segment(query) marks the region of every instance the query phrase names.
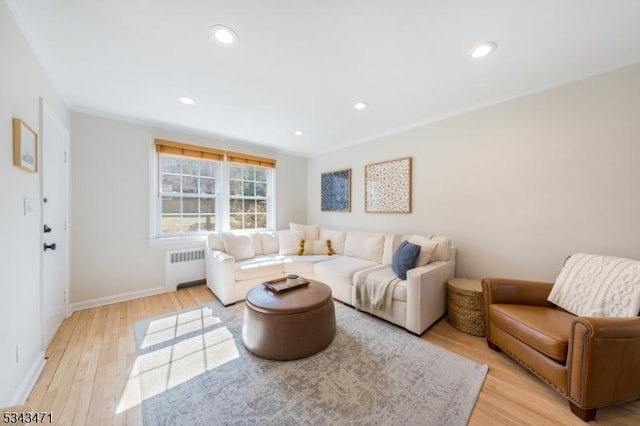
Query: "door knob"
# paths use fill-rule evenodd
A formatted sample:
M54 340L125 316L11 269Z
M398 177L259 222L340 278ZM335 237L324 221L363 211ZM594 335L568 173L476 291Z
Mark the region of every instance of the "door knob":
M44 233L48 233L52 231L52 228L51 228L45 224L44 227Z
M56 248L56 243L50 244L46 244L45 242L44 247L44 251L46 251L48 249L55 250Z

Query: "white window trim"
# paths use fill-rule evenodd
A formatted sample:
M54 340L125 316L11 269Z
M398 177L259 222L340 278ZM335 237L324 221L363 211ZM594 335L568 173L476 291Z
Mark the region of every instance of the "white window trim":
M179 247L185 245L191 245L205 241L207 236L210 232L203 232L195 234L173 235L162 236L157 233L159 222L160 212L159 169L158 157L153 139L149 139L149 204L148 208L149 222L147 243L152 246L172 246ZM230 207L229 194L229 185L230 179L228 170L229 162L225 159L222 163L222 170L220 178L216 180L216 194L215 199L216 223L222 225L222 229L218 228L215 232L230 232L240 234L245 234L263 231L250 229L236 230L230 230L230 216L228 212ZM267 213L267 230L274 230L276 222L276 168L271 168L268 173L267 184L267 205L271 207Z

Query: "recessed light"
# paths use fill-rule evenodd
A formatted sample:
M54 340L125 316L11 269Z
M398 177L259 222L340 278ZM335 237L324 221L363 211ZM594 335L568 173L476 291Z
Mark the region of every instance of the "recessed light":
M185 96L181 96L183 97L178 98L179 102L180 102L186 105L191 105L195 103L195 101L193 98Z
M305 133L304 132L300 130L296 130L295 132L294 130L294 134L297 136L301 136Z
M221 25L214 25L209 29L210 37L217 43L226 46L228 46L236 44L238 40L238 37L234 30L228 27Z
M362 110L366 108L367 108L368 104L366 102L358 101L360 102L356 102L353 106L356 110Z
M485 42L473 48L470 54L471 58L478 59L484 57L488 55L497 49L497 43L493 42Z

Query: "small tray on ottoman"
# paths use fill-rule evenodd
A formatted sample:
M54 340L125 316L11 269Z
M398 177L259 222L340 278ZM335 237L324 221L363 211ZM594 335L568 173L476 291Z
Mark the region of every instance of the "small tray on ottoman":
M286 279L276 279L268 281L262 283L266 288L273 292L278 294L293 290L299 288L304 287L309 285L309 280L298 282L294 284L288 284Z

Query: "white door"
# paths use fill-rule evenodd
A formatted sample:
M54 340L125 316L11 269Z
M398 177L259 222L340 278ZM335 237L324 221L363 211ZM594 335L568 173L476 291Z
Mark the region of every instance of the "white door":
M42 305L43 349L48 346L58 329L67 311L67 293L69 277L68 220L69 167L68 163L69 131L45 102L41 100L41 133L40 137L42 150L42 211L43 223L42 228L43 238L42 275Z

